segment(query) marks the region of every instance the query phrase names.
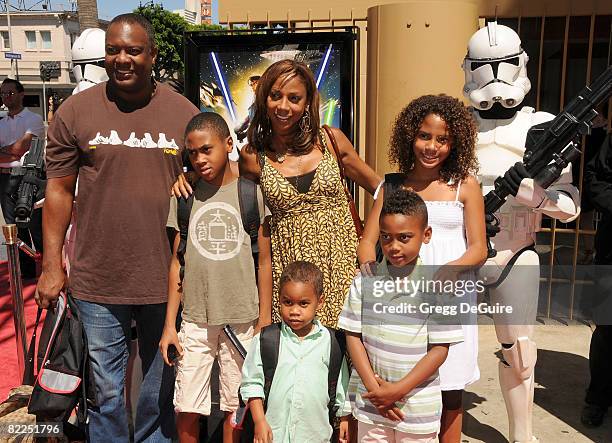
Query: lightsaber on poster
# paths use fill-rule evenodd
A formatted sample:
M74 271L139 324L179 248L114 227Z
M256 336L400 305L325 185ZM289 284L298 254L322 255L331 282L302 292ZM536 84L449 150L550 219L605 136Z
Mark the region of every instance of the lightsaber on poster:
M199 102L201 111L218 113L225 119L235 140L235 149L230 155L230 159L238 161L238 152L246 143L246 132L254 115L255 92L260 78L267 68L279 60L290 59L304 63L313 72L320 99L320 121L331 126L341 127L351 120L352 106L350 92L353 79L347 61L352 55L354 38L347 34L345 42L336 42L340 33L322 33L318 40L301 43L299 35L280 35L276 36L258 35L248 36L254 43L245 44L246 36L240 36L240 45L233 43L237 36L220 36L215 41L202 37L201 43L197 43L200 56L198 65L199 75L191 80L199 96L193 97ZM252 44L262 40L270 40L270 43ZM308 34L308 40L313 40L313 36ZM344 127L345 132L351 130Z
M336 108L338 104L338 100L332 98L327 101L321 110L324 112L323 123L327 125L332 126Z
M326 69L330 54L331 54L332 48L333 45L330 43L325 55L324 59L321 65L316 81L316 87L319 88L320 83L324 73Z
M211 51L211 56L216 72L219 81L226 101L228 110L234 123L235 123L237 119L233 107L233 103L230 96L220 69L215 53Z

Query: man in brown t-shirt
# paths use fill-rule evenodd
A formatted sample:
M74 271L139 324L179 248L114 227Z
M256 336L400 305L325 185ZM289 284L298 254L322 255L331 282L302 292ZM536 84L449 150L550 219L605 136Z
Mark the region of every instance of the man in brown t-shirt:
M43 271L37 289L37 301L42 308L52 305L63 287L68 286L79 308L88 339L89 351L96 383L97 406L89 412L88 434L91 441L129 441L124 389L131 321L136 320L143 374L134 432L134 441L169 441L173 433L172 374L164 365L157 348L163 328L168 287L167 276L170 254L165 228L169 206L169 190L180 170L180 147L185 126L198 109L181 96L152 80L151 73L157 52L151 24L141 16L125 13L112 20L107 30L105 67L110 79L68 99L58 111L48 132L47 161L48 182L43 217L44 246ZM68 284L61 263L62 245L71 214L77 175L79 179L77 222L76 248Z

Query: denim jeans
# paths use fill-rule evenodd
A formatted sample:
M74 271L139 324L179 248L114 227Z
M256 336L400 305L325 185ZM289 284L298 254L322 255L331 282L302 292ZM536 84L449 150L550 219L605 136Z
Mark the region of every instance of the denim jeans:
M137 405L136 419L134 425L134 442L170 442L175 433L173 402L174 372L171 367L165 365L158 350L158 346L163 329L166 309L166 304L140 305L120 305L102 304L76 300L88 340L89 353L96 386L96 394L97 406L89 410L87 434L90 442L104 442L121 443L130 441L125 396L125 384L131 334L131 320L135 319L137 327L139 354L142 361L143 378Z

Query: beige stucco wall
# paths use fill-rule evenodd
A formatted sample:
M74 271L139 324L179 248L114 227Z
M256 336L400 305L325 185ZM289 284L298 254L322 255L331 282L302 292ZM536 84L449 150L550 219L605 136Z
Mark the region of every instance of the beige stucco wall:
M465 54L466 42L478 28L477 4L473 1L440 1L423 0L376 6L368 9L368 27L367 44L368 48L366 102L366 159L381 175L392 170L387 161L387 147L392 125L398 113L413 99L422 95L444 93L459 98L464 82L464 76L460 64Z
M365 17L368 8L378 5L394 3L410 2L411 0L312 0L305 2L298 0L286 0L282 2L275 0L219 0L219 20L223 22L227 21L228 13L230 22L247 22L247 16L250 21L265 21L268 14L270 21L287 20L287 15L291 19L297 19L302 20L308 17L309 11L312 20L324 20L330 18L343 18L350 17L352 11L354 17ZM478 15L482 17L492 17L496 15L500 17L572 15L612 14L612 1L608 0L475 0L478 8Z

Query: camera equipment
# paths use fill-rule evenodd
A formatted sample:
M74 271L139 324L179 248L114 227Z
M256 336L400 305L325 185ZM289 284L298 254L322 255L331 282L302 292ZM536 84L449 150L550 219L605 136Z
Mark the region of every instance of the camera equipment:
M44 139L34 138L31 143L30 149L23 162L23 166L14 168L11 175L23 177L14 198L15 200L15 219L16 225L20 228L27 228L30 222L34 204L38 200L43 198L46 184L46 177L44 159L44 149L45 143Z

